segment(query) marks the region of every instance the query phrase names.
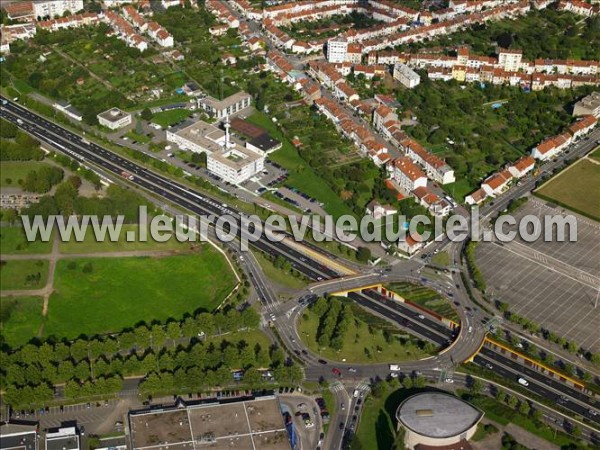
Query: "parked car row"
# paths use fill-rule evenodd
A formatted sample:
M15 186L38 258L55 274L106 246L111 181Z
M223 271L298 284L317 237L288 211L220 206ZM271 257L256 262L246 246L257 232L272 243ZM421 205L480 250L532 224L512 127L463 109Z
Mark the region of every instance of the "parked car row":
M330 417L328 412L326 408L325 402L323 398L320 397L315 400L319 408L321 417L323 419L324 423L328 422Z

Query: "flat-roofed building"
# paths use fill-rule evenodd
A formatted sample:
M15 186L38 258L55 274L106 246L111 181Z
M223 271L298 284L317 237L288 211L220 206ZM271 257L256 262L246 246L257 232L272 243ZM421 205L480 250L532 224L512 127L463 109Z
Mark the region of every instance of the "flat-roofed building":
M81 444L79 432L75 426L67 426L48 430L45 437L45 450L81 450Z
M452 395L439 392L427 392L413 395L400 404L396 412L397 424L406 430L404 443L409 450L422 447L430 448L451 446L468 441L475 433L477 425L483 417L483 412L464 401Z
M211 116L220 119L236 114L246 108L250 107L251 103L251 95L245 92L239 92L222 100L218 100L209 96L202 98L198 100L198 107L206 112Z
M132 115L123 111L118 108L112 108L97 115L100 125L104 126L112 130L120 129L132 123Z
M0 450L38 450L39 447L37 433L38 427L38 423L18 422L13 423L8 422L0 425Z
M247 450L291 450L290 437L278 399L274 395L260 398L240 400L236 402L221 403L215 402L179 408L163 408L158 411L138 411L129 415L130 445L131 450L155 450L159 441L161 448L200 450L205 448ZM296 433L292 431L292 436Z
M327 41L327 58L328 62L333 63L342 63L346 61L348 49L348 43L347 39L343 38L334 38Z
M35 17L48 17L53 18L56 16L63 16L67 11L73 14L83 9L83 0L35 0L32 2L33 6L33 12Z
M239 184L265 169L264 168L265 153L256 151L231 140L229 134L229 122L226 118L224 125L225 131L212 124L201 121L182 127L177 127L167 130L167 141L176 143L181 149L199 153L207 153L207 167L210 172L233 184Z
M393 76L396 80L400 81L401 84L408 88L413 88L417 86L420 82L420 76L413 70L405 64L399 63L394 65Z
M573 112L573 116L579 116L592 115L599 119L600 115L600 92L595 91L581 100L575 104Z

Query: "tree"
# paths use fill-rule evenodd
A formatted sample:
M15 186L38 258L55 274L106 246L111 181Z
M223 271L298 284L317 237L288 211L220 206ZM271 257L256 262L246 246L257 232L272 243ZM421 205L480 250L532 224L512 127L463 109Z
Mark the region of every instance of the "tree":
M531 409L531 408L528 402L524 400L520 402L519 408L519 412L524 415L527 416L529 413Z
M473 380L470 386L471 393L474 395L478 395L481 394L484 388L484 385L482 381L478 379L473 379Z
M507 405L511 408L513 409L517 406L518 402L518 399L514 396L509 394L506 400Z
M149 108L144 108L141 112L141 118L147 121L150 121L153 117L153 115Z
M371 256L371 252L369 248L363 247L358 247L356 254L357 260L361 262L366 262L370 260Z

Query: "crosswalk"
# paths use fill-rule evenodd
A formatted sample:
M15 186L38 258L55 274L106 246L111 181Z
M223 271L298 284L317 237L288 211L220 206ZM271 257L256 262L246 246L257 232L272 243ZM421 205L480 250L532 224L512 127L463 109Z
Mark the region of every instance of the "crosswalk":
M334 393L337 392L344 390L345 388L343 384L337 381L336 381L331 384L329 389Z

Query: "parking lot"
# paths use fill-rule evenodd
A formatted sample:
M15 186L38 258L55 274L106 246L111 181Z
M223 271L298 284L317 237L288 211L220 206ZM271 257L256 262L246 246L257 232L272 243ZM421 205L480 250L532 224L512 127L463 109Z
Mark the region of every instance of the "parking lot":
M289 413L292 417L295 428L301 444L301 448L312 449L317 448L321 439L322 427L322 423L317 404L312 397L301 395L284 395L279 396L282 410Z
M591 220L577 217L578 242L544 242L540 240L530 244L521 240L510 243L481 243L477 248L477 260L493 298L510 304L510 311L527 318L547 329L594 352L600 351L600 336L597 332L597 327L600 322L600 309L593 307L598 300L600 267L597 256L600 252L600 226ZM516 215L517 220L525 214L551 214L562 213L561 209L532 198Z

